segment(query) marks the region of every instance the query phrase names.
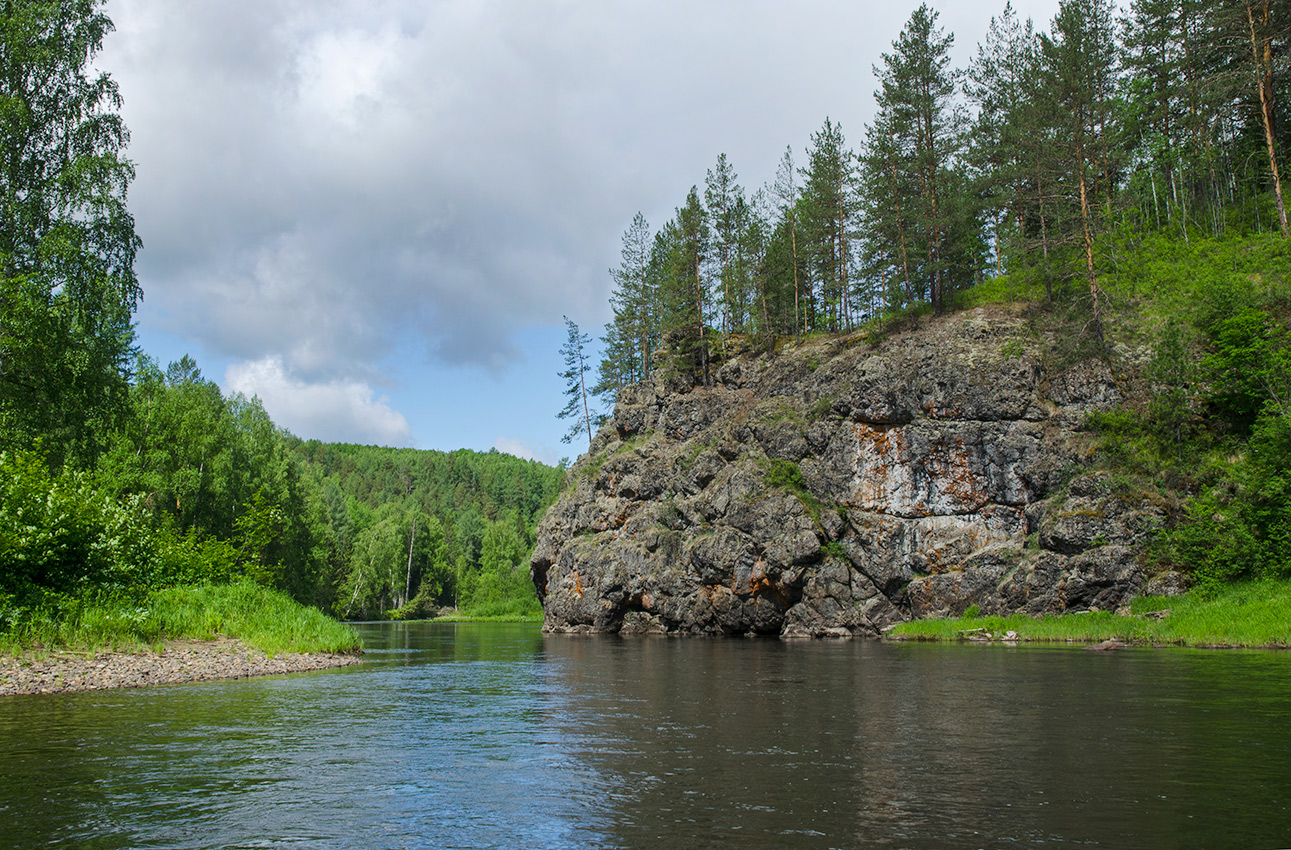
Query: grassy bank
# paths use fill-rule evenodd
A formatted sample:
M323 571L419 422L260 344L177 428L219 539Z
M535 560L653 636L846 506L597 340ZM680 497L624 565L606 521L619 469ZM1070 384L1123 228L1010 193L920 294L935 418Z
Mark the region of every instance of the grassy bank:
M440 616L433 618L433 622L448 623L460 622L465 623L541 623L543 619L542 611L532 612L509 614L482 614L478 615L466 612Z
M954 619L930 619L901 624L890 633L896 638L953 641L989 636L997 640L1010 630L1016 632L1018 640L1096 642L1115 638L1130 643L1207 646L1291 647L1291 580L1265 580L1228 585L1210 593L1193 592L1174 598L1144 597L1132 601L1128 617L1107 612L1054 615L1035 618L1024 615L1005 617L966 616Z
M230 637L272 655L283 652L318 653L352 652L362 648L354 630L315 609L298 604L285 594L246 581L234 584L175 587L156 591L142 600L113 598L92 601L65 599L57 607L35 612L0 635L0 652L14 654L25 650L63 648L91 651L109 649L139 650L170 640L208 640Z

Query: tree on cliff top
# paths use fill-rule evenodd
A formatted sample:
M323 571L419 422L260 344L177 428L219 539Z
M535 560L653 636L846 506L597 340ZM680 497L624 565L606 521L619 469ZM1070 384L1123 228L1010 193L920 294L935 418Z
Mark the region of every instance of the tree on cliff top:
M587 379L591 366L585 351L591 340L589 335L581 333L577 324L565 315L564 319L567 330L567 341L559 350L564 359L565 370L559 375L567 381L565 392L568 404L556 415L561 419L573 419L570 429L562 438L562 442L570 443L581 431L586 430L589 446L593 435L593 418L590 413L589 398L590 390Z

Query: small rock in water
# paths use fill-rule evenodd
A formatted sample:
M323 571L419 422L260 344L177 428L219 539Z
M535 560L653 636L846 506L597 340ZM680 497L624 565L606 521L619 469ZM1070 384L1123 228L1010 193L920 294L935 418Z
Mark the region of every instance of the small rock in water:
M1126 645L1116 638L1110 638L1100 643L1085 647L1085 651L1096 651L1101 652L1118 650Z
M1003 640L1008 641L1018 641L1018 633L1014 630L1009 630L1003 635Z

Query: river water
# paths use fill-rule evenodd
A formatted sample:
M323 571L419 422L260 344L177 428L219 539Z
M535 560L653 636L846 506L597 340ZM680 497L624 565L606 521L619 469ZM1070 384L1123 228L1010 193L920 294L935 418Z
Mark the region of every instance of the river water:
M1109 654L1050 647L545 636L532 626L374 624L360 626L370 660L354 668L253 680L0 699L0 847L183 848L341 847L356 848L994 848L1002 847L1291 848L1291 653L1131 649Z

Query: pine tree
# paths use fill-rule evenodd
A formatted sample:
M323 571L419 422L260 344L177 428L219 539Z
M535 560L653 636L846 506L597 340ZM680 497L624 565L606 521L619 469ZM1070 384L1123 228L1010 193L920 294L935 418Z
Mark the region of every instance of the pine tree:
M978 194L990 221L996 271L1002 275L1005 270L1004 248L1009 238L1018 239L1026 230L1024 210L1027 202L1028 167L1026 115L1036 69L1036 37L1030 20L1022 22L1007 2L1003 14L991 19L986 36L967 72L965 93L978 110L970 132L969 160L975 172Z
M824 125L811 139L802 193L803 254L810 275L804 294L808 309L807 325L823 329L840 330L851 325L849 274L851 262L851 241L854 234L857 207L855 157L847 148L841 126L826 118ZM814 285L817 281L820 288L818 301Z
M876 99L893 144L889 154L895 158L898 172L906 172L908 188L917 188L918 195L909 197L904 209L919 239L921 259L934 312L940 314L944 309L944 298L953 284L949 276L955 263L947 255L947 236L956 225L950 219L950 210L963 209L949 194L953 181L950 173L963 147L963 116L955 101L958 83L948 56L954 37L936 26L937 13L924 4L917 8L893 44L893 52L882 54L883 68L875 68L881 83Z
M1224 198L1228 181L1219 149L1226 144L1222 128L1234 125L1225 115L1231 108L1225 105L1227 83L1217 85L1228 74L1219 72L1223 53L1231 51L1234 16L1230 13L1219 14L1217 5L1198 0L1134 0L1122 24L1126 75L1126 135L1133 144L1133 172L1130 176L1131 201L1137 202L1145 218L1158 228L1178 226L1180 234L1187 240L1190 225L1208 221L1211 232L1220 233L1225 225Z
M723 152L718 158L715 168L706 173L704 198L707 215L712 227L712 261L716 266L716 275L722 299L721 317L723 334L727 335L742 329L744 324L745 298L742 281L737 280L735 265L739 239L746 208L743 188L736 182L737 176Z
M567 330L567 340L559 352L564 360L565 370L559 374L566 382L565 395L567 399L566 406L557 414L558 418L573 420L569 430L562 438L562 442L569 443L585 429L590 446L593 436L593 419L590 409L591 389L588 384L588 377L591 367L587 357L586 348L591 342L590 336L581 333L577 324L565 315L564 320Z
M711 383L709 342L707 328L711 303L708 280L704 272L708 264L711 238L708 217L696 186L692 186L684 206L678 209L668 234L671 239L668 274L672 285L666 329L672 337L670 345L679 359L677 364L686 368L697 368L702 384L706 386Z
M614 318L606 325L603 355L598 371L598 379L594 392L612 405L617 398L618 390L627 385L648 378L653 368L652 361L659 337L659 312L657 284L651 273L652 238L646 218L638 211L623 237L620 268L609 270L615 285L610 300Z
M748 202L741 200L738 264L738 277L753 302L750 306L750 323L761 334L768 345L773 345L776 331L771 318L769 292L771 286L768 262L768 257L771 235L771 217L774 211L774 203L765 189L758 189Z
M781 220L780 229L788 236L789 254L789 268L792 285L793 320L792 331L796 336L804 330L805 312L802 308L802 299L798 253L798 227L800 192L796 182L797 174L790 147L786 148L778 167L771 193Z
M894 110L891 104L881 104L875 122L866 127L866 139L860 159L860 171L865 268L867 273L880 281L880 289L893 306L912 306L922 298L922 291L915 293L910 253L912 237L910 213L917 193L905 164L906 158L896 131Z
M1279 227L1283 237L1291 236L1283 193L1277 149L1276 129L1278 108L1275 84L1275 66L1273 44L1276 24L1280 22L1282 29L1287 27L1286 21L1274 22L1271 0L1243 0L1249 29L1253 74L1258 95L1260 123L1263 132ZM1279 4L1281 17L1288 17L1284 4Z
M1050 34L1041 36L1042 76L1045 88L1052 96L1051 118L1064 144L1054 150L1053 167L1066 192L1070 215L1065 219L1076 224L1073 240L1078 243L1088 284L1091 314L1089 329L1096 340L1102 340L1104 308L1096 246L1103 222L1111 212L1113 194L1118 180L1119 158L1116 91L1118 63L1110 0L1062 0Z

